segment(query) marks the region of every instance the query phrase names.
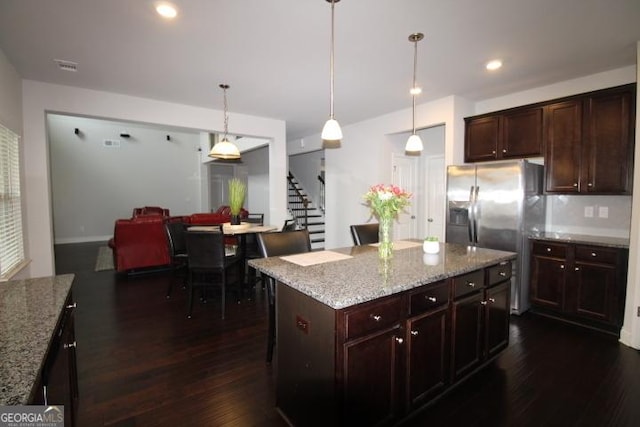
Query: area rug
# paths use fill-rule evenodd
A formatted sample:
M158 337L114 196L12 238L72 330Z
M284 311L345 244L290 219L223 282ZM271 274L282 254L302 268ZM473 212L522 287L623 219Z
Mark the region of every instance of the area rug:
M113 260L113 256L111 248L107 246L99 247L95 267L95 271L101 271L112 270L114 269Z

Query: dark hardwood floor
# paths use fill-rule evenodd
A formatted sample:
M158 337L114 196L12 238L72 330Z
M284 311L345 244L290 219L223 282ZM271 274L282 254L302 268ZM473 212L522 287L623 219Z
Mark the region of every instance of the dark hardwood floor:
M186 319L186 291L175 286L170 299L164 298L171 275L158 273L128 278L110 271L93 272L99 243L57 245L55 249L57 274L75 272L76 328L80 395L78 426L286 426L274 408L274 369L264 363L266 340L266 300L259 288L251 302L245 298L239 305L229 297L226 320L220 320L219 298L213 297L207 304L195 303L193 319ZM640 426L640 353L618 343L613 337L529 315L512 318L510 346L496 362L403 425L415 426Z

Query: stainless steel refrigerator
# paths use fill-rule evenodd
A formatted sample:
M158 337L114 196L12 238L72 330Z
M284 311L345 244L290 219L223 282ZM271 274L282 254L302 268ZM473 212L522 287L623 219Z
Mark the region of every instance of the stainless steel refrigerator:
M544 230L545 214L545 199L542 193L542 166L523 160L518 160L449 166L447 172L447 200L446 241L480 247L515 252L519 255L514 264L511 285L511 312L519 315L529 309L529 249L528 234Z

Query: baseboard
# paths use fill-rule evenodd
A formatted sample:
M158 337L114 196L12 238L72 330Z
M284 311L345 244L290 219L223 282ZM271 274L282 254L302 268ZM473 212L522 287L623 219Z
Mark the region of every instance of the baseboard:
M68 244L77 243L100 242L106 242L113 237L109 235L107 236L85 236L81 237L63 238L55 238L54 244Z

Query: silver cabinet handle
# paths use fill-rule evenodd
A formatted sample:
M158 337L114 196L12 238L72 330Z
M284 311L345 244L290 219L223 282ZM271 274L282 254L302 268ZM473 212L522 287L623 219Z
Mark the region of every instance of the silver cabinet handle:
M481 301L480 303L481 305L486 306L487 305L487 301Z
M597 253L593 252L591 254L592 257L597 257Z
M560 269L564 269L566 267L564 265L560 265Z
M549 247L547 247L546 250L547 252L551 252L553 250Z
M473 288L475 287L475 283L473 282L467 282L467 286L469 286L469 287Z
M578 187L578 185L579 184L575 183L574 182L573 187Z
M502 271L500 273L499 271L499 276L504 277L506 277L507 273Z
M580 268L579 267L575 267L574 271L575 270L576 271L580 271Z
M507 151L508 150L504 149L503 148L502 153L507 153Z
M496 302L495 298L489 298L489 302L493 304L494 303Z
M382 317L379 315L371 315L370 317L377 322L379 322L380 321Z
M588 187L593 187L593 183L588 183Z
M77 303L75 302L66 306L67 309L72 309L77 307Z
M74 348L77 347L77 344L75 340L73 343L67 344L65 343L63 346L64 349Z
M426 299L431 302L436 302L437 300L437 298L432 296L427 296Z
M400 344L401 344L405 341L401 338L397 337L395 338L397 343Z
M417 336L419 334L418 331L413 330L411 331L410 332L412 336Z

